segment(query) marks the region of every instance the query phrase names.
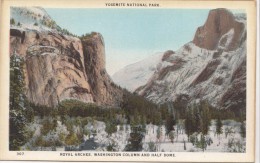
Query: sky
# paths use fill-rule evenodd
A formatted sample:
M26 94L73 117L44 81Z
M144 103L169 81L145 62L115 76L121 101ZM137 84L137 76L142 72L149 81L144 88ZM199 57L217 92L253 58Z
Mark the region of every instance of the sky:
M68 30L72 33L80 36L86 33L90 33L93 31L101 33L104 39L106 55L106 67L109 74L112 75L120 69L130 64L137 62L157 53L169 50L177 50L186 43L192 40L198 27L203 25L207 18L209 9L124 9L67 9L45 8L46 11L59 26Z

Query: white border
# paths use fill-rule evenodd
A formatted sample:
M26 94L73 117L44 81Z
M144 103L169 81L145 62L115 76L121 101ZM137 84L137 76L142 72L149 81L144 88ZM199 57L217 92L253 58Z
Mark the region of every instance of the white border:
M251 131L247 133L247 153L243 154L227 153L179 153L175 152L179 155L179 158L168 160L161 158L164 160L152 159L148 159L151 161L194 161L199 162L206 161L210 161L214 162L219 161L226 161L237 162L252 161L253 157L252 156L253 152L252 149L255 144L251 144L255 137L254 132L255 125L254 124L254 114L253 116L255 104L250 102L249 106L247 102L247 120L253 121L246 128ZM172 3L174 2L175 8L219 8L217 7L234 8L245 7L248 13L250 13L250 22L247 23L249 29L253 31L248 32L248 39L247 44L248 50L247 54L255 55L255 51L253 47L256 45L252 39L256 35L254 34L255 30L254 22L252 14L254 14L254 8L252 8L252 1L210 1L178 1L178 3L173 1L165 0L166 1L160 1L165 8L170 8L173 6ZM54 2L54 0L50 1L29 1L23 1L13 0L7 1L4 2L11 2L9 3L19 2L19 4L27 5L31 3L45 7L50 7L56 2L62 7L66 6L73 7L81 7L81 4L85 4L86 1L65 1L69 4L62 4L58 0ZM6 142L6 133L3 131L8 131L7 126L0 123L0 137L1 135L0 144L0 157L4 157L13 159L17 159L15 152L6 152L5 150L7 145ZM34 158L53 160L65 160L70 162L71 158L65 158L57 157L58 155L51 152L34 152L28 151L27 154L33 156L31 157L28 156L20 159L27 159ZM1 33L1 45L5 44L4 47L8 47L6 40L2 38L4 37L8 38L9 30L9 24L3 23L0 27L6 30L1 29L3 33ZM252 81L252 77L255 73L254 71L246 74L251 77L250 85L247 79L247 90L250 90L250 95L248 92L246 97L256 98L251 96L253 95L255 80ZM9 67L8 62L2 62L0 65L0 71L2 80L4 79L9 81L9 73L5 74L1 73L5 68ZM126 158L122 157L122 159L133 161L146 161L146 158L144 157L140 159L135 159L127 157ZM252 67L248 63L254 64L256 61L254 57L250 57L247 61L247 65L252 69ZM97 158L92 161L100 161L102 160L113 161L113 159L107 157ZM96 3L92 1L88 1L88 7L96 7ZM3 114L2 122L6 123L8 119L8 114ZM0 84L0 90L8 91L9 89ZM6 48L1 49L2 54L8 54ZM0 95L4 95L0 99L2 103L2 98L5 99L6 98L5 93L1 92L0 91ZM9 11L9 9L3 7L1 10ZM259 112L258 108L259 106L259 102L257 99L258 103L256 111ZM248 144L250 144L249 152L252 152L252 153L248 153ZM0 62L4 57L0 55ZM9 22L9 18L4 22ZM133 3L138 1L132 0ZM251 2L251 6L247 5ZM2 114L4 110L0 110ZM258 120L257 124L259 124L258 118L255 118ZM116 159L120 161L119 158ZM5 102L5 106L7 106ZM258 67L259 70L259 64ZM258 77L259 80L259 74Z
M260 128L260 119L259 121L260 115L260 50L259 44L260 42L259 38L260 36L259 27L260 29L259 24L260 19L259 12L259 2L260 4L259 0L256 1L257 7L257 40L256 44L257 48L257 53L256 58L257 56L257 60L256 67L257 65L256 72L256 140L255 145L256 143L255 154L255 162L258 163L260 162L259 154L260 152L259 150L260 144L259 140L260 138L259 132Z

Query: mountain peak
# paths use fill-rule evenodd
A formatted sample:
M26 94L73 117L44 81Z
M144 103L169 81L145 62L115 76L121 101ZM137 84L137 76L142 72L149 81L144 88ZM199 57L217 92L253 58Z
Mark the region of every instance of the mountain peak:
M229 50L233 50L237 48L239 44L243 29L244 29L244 24L240 22L237 21L234 16L229 10L220 8L221 9L214 9L210 11L207 19L204 25L198 28L194 37L193 42L195 45L205 49L211 50L215 50L218 46L220 40L222 36L228 32L233 29L234 30L234 34L232 38L232 39L228 45L227 49Z
M204 25L198 28L193 41L183 45L180 49L174 52L174 51L169 50L162 54L157 67L145 84L140 85L135 91L138 94L156 103L161 104L171 101L177 102L182 97L186 98L185 104L191 104L200 100L207 100L211 106L221 109L229 109L235 112L235 114L239 114L239 110L245 110L246 82L246 15L233 15L229 10L223 9L216 9L210 11L207 19ZM133 83L139 83L137 82L144 78L138 78L138 80L129 80ZM123 73L130 77L131 77L134 73L128 72L130 73ZM142 66L140 63L139 65L135 65L135 67ZM124 84L127 82L121 82Z

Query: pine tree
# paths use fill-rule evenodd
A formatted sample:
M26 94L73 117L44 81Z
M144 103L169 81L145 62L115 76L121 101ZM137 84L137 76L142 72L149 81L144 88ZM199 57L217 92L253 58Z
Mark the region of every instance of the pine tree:
M186 144L185 140L183 140L184 146L184 150L186 150Z
M194 127L193 125L194 132L196 132L200 133L202 130L202 121L200 111L198 107L198 105L194 105L193 110L194 120L193 118L194 122L193 120Z
M135 127L132 127L132 132L130 133L129 144L126 145L125 150L126 151L141 151L142 149L142 144L143 134L140 132L141 128L137 126L133 126Z
M66 145L73 146L73 145L77 145L81 142L80 141L77 137L75 133L70 132L69 136L68 134L67 137L66 136L65 141Z
M206 151L207 146L206 139L205 141L205 136L202 134L201 133L200 139L201 140L197 141L196 146L197 147L202 149L204 153L205 149Z
M221 135L223 131L222 128L223 125L221 120L219 116L216 123L216 132L219 137L220 133Z
M10 108L9 115L9 128L10 126L9 135L9 149L12 150L19 150L22 145L26 142L26 137L25 126L27 122L27 121L25 113L26 112L25 105L27 104L25 95L24 94L24 82L23 65L23 61L20 57L15 54L10 57L10 87L9 110Z
M192 121L193 116L192 113L192 109L191 108L187 108L186 110L185 125L185 131L188 137L188 142L189 140L189 138L192 133L193 133L192 130L193 130L192 127L192 123L193 119Z
M156 151L156 147L154 142L149 142L148 145L149 152L155 152Z
M245 138L246 136L246 127L244 122L242 120L240 127L240 134L242 138Z
M116 145L114 141L112 141L112 143L111 141L107 147L106 146L107 151L116 151Z
M109 136L113 135L111 134L117 131L117 127L115 123L114 122L110 120L111 121L107 121L106 123L106 127L105 130L108 134L108 136Z
M171 103L167 103L168 111L168 113L166 117L165 128L166 128L166 132L167 136L173 129L174 131L174 125L175 125L177 120L176 117L176 113L174 111L173 105Z
M169 113L171 114L167 116L166 121L166 125L165 123L166 127L165 125L166 129L166 134L170 134L168 133L171 132L173 129L174 131L174 126L176 123L176 122L172 113Z
M16 24L15 23L15 22L14 18L11 18L10 23L12 25Z
M174 139L175 135L174 137L174 132L171 131L169 134L169 137L172 143L174 143Z
M203 135L207 135L209 130L209 127L211 123L211 118L209 110L209 107L207 102L202 102L201 107L201 117L202 121L201 126L202 133Z
M142 128L142 132L145 132L146 130L146 117L142 115L141 118L141 123L140 121Z
M197 114L198 112L197 107L194 103L192 106L192 107L187 109L186 111L185 126L185 131L188 136L188 142L189 140L190 135L191 135L196 132L198 132L198 127L199 129L200 122L198 122L197 123L199 115ZM198 120L200 121L200 119Z
M158 126L156 133L156 136L158 140L159 140L161 136L161 132L160 128L162 127Z

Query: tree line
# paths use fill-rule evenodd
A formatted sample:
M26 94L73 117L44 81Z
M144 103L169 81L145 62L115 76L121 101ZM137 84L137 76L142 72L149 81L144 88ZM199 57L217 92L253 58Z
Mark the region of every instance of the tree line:
M118 107L99 106L93 103L85 103L81 101L71 99L62 101L55 107L51 107L29 103L25 95L23 67L24 63L23 59L15 54L10 57L10 101L9 105L10 109L10 117L9 121L10 125L10 150L18 150L21 145L25 143L26 137L25 129L26 124L33 121L35 116L46 117L60 117L63 121L65 116L74 117L91 117L97 120L104 121L107 127L106 131L110 134L116 131L116 125L129 124L132 126L137 126L141 125L144 130L145 125L151 123L155 125L165 125L166 129L166 134L169 134L174 128L179 119L184 119L186 134L189 136L196 132L207 136L211 120L212 119L217 119L217 124L220 128L217 132L221 133L221 126L222 128L221 120L228 119L239 119L241 122L246 119L243 113L239 118L230 110L219 110L213 107L206 101L201 101L197 104L187 105L187 103L182 101L169 102L162 104L155 104L148 100L134 93L131 93L125 90L124 93L121 105ZM245 131L245 125L240 128Z

